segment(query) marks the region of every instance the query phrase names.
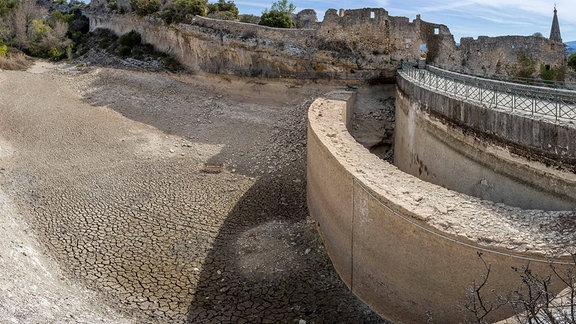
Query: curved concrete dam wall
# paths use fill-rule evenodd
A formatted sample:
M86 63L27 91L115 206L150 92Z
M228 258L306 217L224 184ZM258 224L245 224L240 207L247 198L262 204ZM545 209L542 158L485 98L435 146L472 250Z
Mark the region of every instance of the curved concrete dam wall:
M549 154L556 154L561 158L573 159L575 152L576 127L557 125L546 121L477 106L430 91L412 83L399 76L396 99L395 164L402 170L432 183L480 198L526 209L559 210L574 210L576 206L576 174L557 170L540 163L510 153L501 143L512 144L530 156L541 154L545 150ZM492 138L484 136L483 132L491 134ZM494 143L493 138L500 139L500 143Z
M426 322L426 313L430 312L436 323L450 323L462 321L463 315L459 307L466 299L465 288L482 279L486 271L477 253L482 253L484 260L492 266L486 290L487 302L492 296L491 289L504 295L522 285L519 274L510 268L529 264L534 273L549 274L548 256L554 262L571 262L565 248L576 245L574 212L529 211L490 202L449 190L421 180L376 157L352 138L345 127L355 102L351 93L336 93L315 101L309 110L307 172L308 204L336 270L353 292L385 318L410 323ZM509 317L513 311L509 308L502 308L486 320L493 321ZM555 285L554 292L563 288ZM567 265L557 264L560 270ZM568 225L559 227L558 222Z

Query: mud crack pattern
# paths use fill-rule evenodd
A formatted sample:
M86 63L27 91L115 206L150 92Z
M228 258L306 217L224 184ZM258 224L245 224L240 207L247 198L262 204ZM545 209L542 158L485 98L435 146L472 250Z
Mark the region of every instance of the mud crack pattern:
M55 259L69 278L99 293L107 303L137 322L162 323L273 323L305 320L309 323L359 322L376 323L384 322L351 294L335 273L306 210L305 177L305 113L308 99L328 89L321 85L267 84L217 78L188 77L102 69L78 70L72 67L47 67L42 73L4 72L12 82L0 84L0 139L13 147L12 157L3 159L2 185L39 238L49 256ZM202 172L207 163L225 165L220 173Z

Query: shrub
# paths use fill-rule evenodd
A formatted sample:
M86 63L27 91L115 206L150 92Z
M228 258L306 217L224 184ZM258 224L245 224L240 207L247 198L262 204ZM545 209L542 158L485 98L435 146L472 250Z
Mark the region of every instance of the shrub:
M0 0L0 15L3 15L9 12L17 6L18 2L15 0Z
M264 12L261 17L259 24L265 26L280 28L293 28L293 23L289 14L275 10L269 10L271 11Z
M129 57L132 52L132 47L130 47L126 45L120 45L119 50L119 55L123 57Z
M133 30L119 37L119 44L122 46L126 46L131 48L135 46L140 45L142 41L141 36L141 35L137 32Z
M288 3L288 0L279 0L273 4L270 10L264 11L260 20L259 24L265 26L281 28L293 28L294 26L291 17L293 13L296 8L292 3Z
M0 56L0 69L7 70L25 70L31 66L31 61L27 59L27 58L24 54L20 52L14 52L13 54L9 48L6 56Z
M8 46L6 45L0 45L0 57L6 57L8 54Z
M107 7L110 11L114 11L118 10L118 7L117 0L111 0L107 3Z
M208 16L219 19L230 20L234 20L238 18L239 11L237 7L233 1L219 0L218 2L213 4L209 4L207 8L208 10Z
M145 16L153 14L159 11L160 9L160 1L158 0L132 0L131 3L132 7L137 14L141 16Z
M125 57L130 56L132 53L133 48L140 45L142 41L141 36L138 32L137 32L133 30L119 37L119 55Z
M572 53L568 58L567 63L568 67L576 71L576 53Z
M202 16L206 16L207 12L208 2L207 0L174 0L165 10L160 13L160 17L168 24L175 23L181 23L186 21L187 16L197 15Z
M549 66L542 64L540 68L540 71L542 79L546 81L550 81L554 80L555 76L555 69L554 69Z
M48 51L48 55L50 59L55 60L60 60L64 53L59 50L58 48L54 47L53 47Z

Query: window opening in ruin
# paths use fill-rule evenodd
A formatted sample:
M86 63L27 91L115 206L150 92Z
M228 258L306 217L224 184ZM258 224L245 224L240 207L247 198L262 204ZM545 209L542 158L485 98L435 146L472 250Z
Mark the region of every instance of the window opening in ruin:
M440 28L436 27L434 29L434 33L435 35L439 35L440 33Z
M370 13L370 19L375 19L375 13L376 12L372 11Z
M420 44L420 51L425 52L427 52L427 45L425 44Z
M550 71L551 67L550 65L545 65L545 69L546 71Z
M511 45L512 49L515 49L516 46L513 44Z

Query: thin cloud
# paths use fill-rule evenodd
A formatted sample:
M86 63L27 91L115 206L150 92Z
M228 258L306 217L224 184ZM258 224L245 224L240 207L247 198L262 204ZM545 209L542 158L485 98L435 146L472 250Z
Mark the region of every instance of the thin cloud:
M445 1L437 0L356 0L343 0L336 2L332 0L292 0L293 4L297 7L297 11L305 9L315 9L321 20L327 9L350 9L370 7L375 8L384 8L393 16L403 16L413 19L417 14L421 14L423 19L429 22L443 24L448 26L457 39L464 36L470 36L475 37L479 35L495 36L512 34L517 35L531 35L536 32L540 32L545 35L549 33L553 12L553 1L531 0L452 0ZM557 5L562 35L565 40L576 40L576 6L573 4L574 0L557 0ZM269 8L275 0L245 0L247 1L235 1L242 13L250 12L258 14L264 9Z

